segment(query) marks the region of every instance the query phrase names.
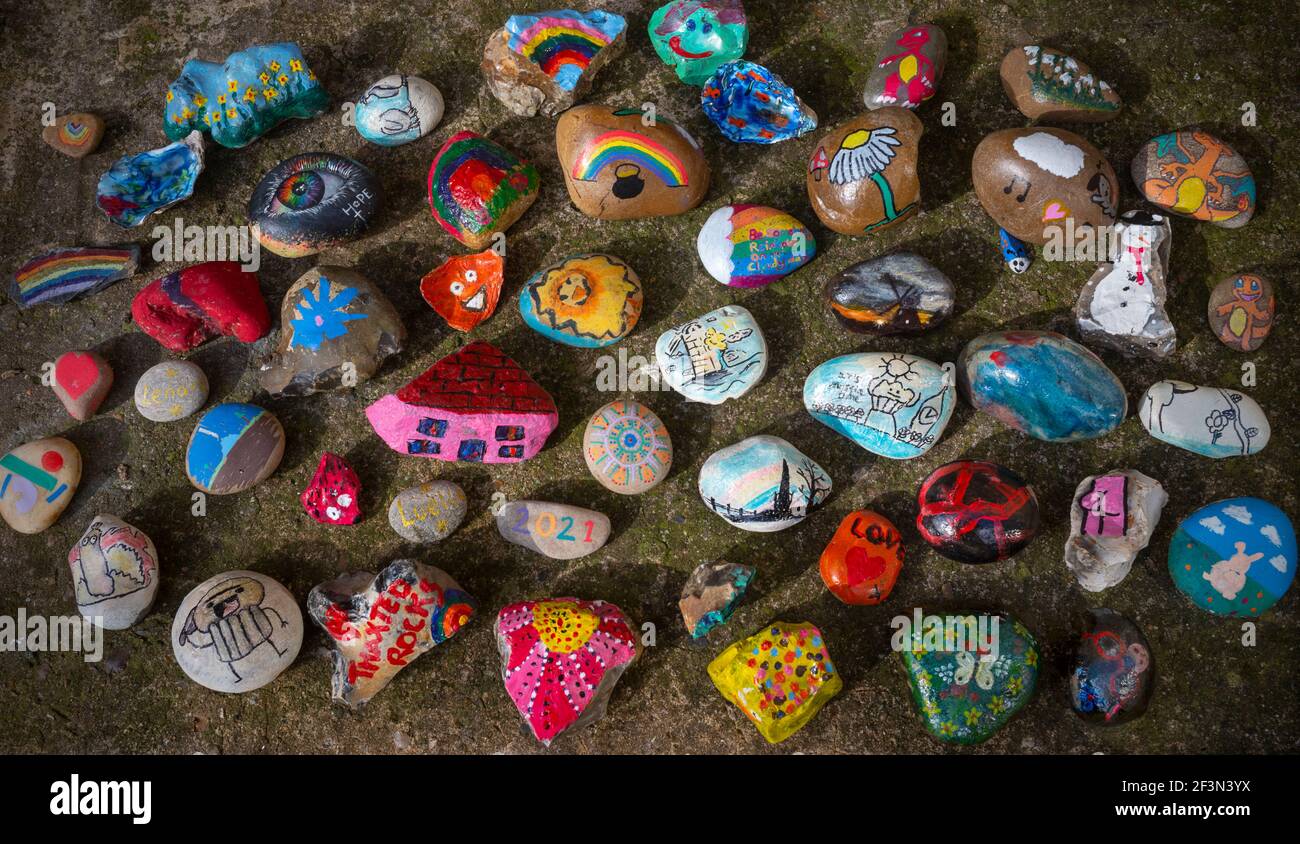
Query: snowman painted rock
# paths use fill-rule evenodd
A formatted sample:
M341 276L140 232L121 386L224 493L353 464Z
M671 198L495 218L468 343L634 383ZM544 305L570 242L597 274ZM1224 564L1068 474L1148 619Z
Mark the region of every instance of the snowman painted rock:
M1119 243L1115 262L1102 263L1081 291L1075 311L1080 333L1086 341L1116 350L1126 355L1161 359L1173 353L1176 342L1175 330L1165 310L1171 234L1169 220L1164 214L1133 210L1122 215L1114 230Z
M689 400L719 405L728 399L741 397L755 387L765 373L768 360L768 348L761 329L748 310L738 305L727 305L667 331L658 338L656 345L656 359L666 383Z
M381 79L369 87L356 104L353 116L358 133L367 140L383 146L395 146L407 143L429 134L439 124L444 112L444 100L437 87L422 78L403 74L394 74Z
M1176 380L1163 380L1152 385L1144 394L1139 415L1143 425L1154 438L1170 444L1211 458L1222 458L1255 454L1267 445L1272 430L1262 409L1252 398L1235 389L1196 385Z
M1292 522L1277 506L1258 498L1242 497L1215 502L1195 511L1180 524L1170 541L1168 567L1174 583L1195 605L1212 614L1251 618L1260 616L1285 595L1295 577L1297 561L1296 538Z
M68 555L76 603L82 616L109 630L126 630L146 615L153 604L157 592L159 576L158 557L154 544L146 534L115 516L103 514L96 516Z

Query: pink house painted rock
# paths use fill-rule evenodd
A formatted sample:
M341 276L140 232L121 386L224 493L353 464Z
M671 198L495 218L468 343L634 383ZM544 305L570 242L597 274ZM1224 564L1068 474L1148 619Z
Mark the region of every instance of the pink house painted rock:
M519 462L537 454L559 421L554 399L511 359L487 342L473 342L441 360L396 393L385 395L365 410L372 427L391 448L403 454L453 461L498 463Z

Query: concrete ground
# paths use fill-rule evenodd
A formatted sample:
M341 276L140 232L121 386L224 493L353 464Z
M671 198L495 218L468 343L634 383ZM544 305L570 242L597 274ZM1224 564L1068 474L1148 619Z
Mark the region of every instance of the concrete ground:
M328 150L359 158L383 180L386 209L370 237L319 256L288 261L263 252L261 284L274 313L291 282L317 263L351 264L388 291L411 331L407 349L358 390L272 402L259 394L252 348L224 339L189 354L210 375L213 399L264 402L289 432L283 464L270 479L244 495L210 498L207 517L194 519L181 458L194 421L154 425L133 409L134 381L165 352L130 323L129 304L137 290L175 265L153 265L91 300L24 312L0 305L0 452L38 436L68 435L86 458L81 488L57 525L34 537L0 528L0 614L76 612L65 555L95 513L114 513L147 531L159 548L163 577L154 611L132 630L107 634L103 662L85 665L77 654L0 653L0 750L11 752L332 753L539 752L503 690L491 628L496 609L520 598L570 595L610 600L657 630L657 642L621 680L604 721L556 741L553 753L945 753L923 729L889 640L889 619L914 607L1005 609L1034 631L1046 654L1039 690L1026 709L978 753L1295 752L1300 735L1300 602L1294 589L1258 626L1258 644L1243 647L1241 623L1198 612L1171 584L1164 557L1176 523L1199 505L1238 494L1263 495L1297 517L1296 422L1295 215L1300 196L1296 47L1288 2L1184 3L917 2L913 19L941 24L951 44L939 95L921 109L923 213L911 222L866 238L839 237L818 224L804 191L804 162L823 131L769 148L726 143L698 109L697 94L657 61L644 31L653 3L607 0L630 20L629 50L600 76L588 101L634 106L650 100L703 140L714 182L702 206L680 218L594 223L570 205L555 155L552 120L513 118L489 95L478 66L485 39L508 15L540 4L498 0L384 3L267 4L264 0L28 2L4 14L0 58L4 272L46 247L135 241L150 251L149 228L120 231L93 206L97 178L118 156L162 145L163 94L187 56L217 59L256 42L296 40L338 105L397 68L435 81L447 99L447 118L427 139L390 150L367 144L334 112L281 127L242 151L212 147L195 196L157 221L242 225L251 188L274 163L301 151ZM1073 302L1094 266L1037 261L1026 275L1010 275L999 256L995 226L975 202L968 169L974 147L989 130L1025 124L1001 90L996 68L1008 48L1034 40L1077 54L1117 88L1126 103L1120 119L1080 131L1109 157L1123 182L1122 209L1137 206L1127 163L1147 137L1197 121L1224 137L1249 160L1259 184L1259 214L1240 231L1175 221L1169 308L1180 338L1177 353L1160 364L1101 354L1127 385L1131 405L1160 377L1236 386L1243 360L1255 362L1259 385L1249 391L1271 415L1273 440L1261 456L1215 462L1154 441L1134 416L1102 440L1059 446L1028 439L961 404L940 444L920 460L880 460L814 421L801 406L802 379L821 361L853 350L907 350L937 361L953 360L971 337L999 327L1073 329ZM561 425L538 458L514 467L465 466L407 458L390 451L370 429L361 410L463 342L418 297L418 278L460 248L433 223L425 198L426 169L442 140L463 128L482 132L538 163L542 196L509 234L506 286L498 313L474 333L516 357L558 400ZM178 602L199 581L229 568L253 568L277 577L302 601L312 586L350 568L375 570L403 554L446 568L481 601L481 618L405 671L358 716L330 703L326 640L310 623L299 660L273 684L250 695L220 695L189 682L173 661L168 631ZM614 395L596 390L599 352L558 347L525 327L513 302L521 283L541 264L579 250L605 250L627 259L646 283L646 311L635 333L611 351L648 357L663 329L732 301L751 309L766 332L773 357L766 378L749 396L714 409L666 392L639 395L668 423L677 452L672 476L654 492L633 498L609 494L587 473L579 449L587 416ZM871 59L886 33L907 21L911 3L750 0L751 57L783 75L830 128L858 112ZM845 680L844 691L792 740L772 749L710 683L705 666L726 644L777 618L819 624ZM1046 517L1043 534L1011 562L967 567L932 554L914 529L916 486L933 467L960 457L994 459L1033 482ZM700 503L695 488L700 465L712 451L758 432L783 436L817 460L836 482L829 505L799 526L771 536L730 529ZM1083 593L1061 561L1072 491L1086 474L1132 466L1161 480L1171 497L1150 549L1122 584L1100 595ZM848 265L902 247L922 253L955 281L959 304L948 324L917 339L874 341L841 331L818 297L822 282ZM1069 712L1066 671L1081 611L1107 605L1136 619L1150 639L1160 677L1146 717L1109 731L1088 727ZM820 253L804 270L766 289L739 292L711 281L695 257L694 236L711 210L731 200L788 209L814 229ZM823 589L815 562L844 513L876 507L902 529L909 557L894 594L878 608L848 608ZM539 557L499 539L488 509L493 492L598 507L614 520L613 540L598 554L566 564ZM1247 357L1222 347L1206 326L1207 291L1224 274L1254 268L1273 278L1284 316L1262 350ZM758 575L732 621L701 645L690 644L675 609L680 588L695 565L719 557L756 566ZM409 547L389 529L384 511L396 491L434 477L459 481L472 499L466 524L434 547ZM113 362L118 382L97 417L75 425L39 378L41 364L73 348L96 348ZM345 455L362 477L365 522L347 530L314 524L296 501L325 448ZM102 114L109 128L99 151L78 163L41 143L40 104ZM956 104L956 126L940 125L940 102ZM1259 125L1243 127L1239 107L1254 102Z

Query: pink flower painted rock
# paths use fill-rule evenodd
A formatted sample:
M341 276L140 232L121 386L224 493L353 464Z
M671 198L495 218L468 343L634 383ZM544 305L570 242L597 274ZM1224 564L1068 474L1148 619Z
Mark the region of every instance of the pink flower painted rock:
M342 457L330 452L325 452L308 486L303 490L300 500L307 514L318 523L329 525L352 525L361 519L361 513L358 503L361 484L356 473Z

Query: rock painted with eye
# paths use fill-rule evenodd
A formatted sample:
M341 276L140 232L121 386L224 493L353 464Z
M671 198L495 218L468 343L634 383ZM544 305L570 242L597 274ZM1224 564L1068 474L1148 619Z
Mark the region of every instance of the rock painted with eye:
M662 421L652 410L638 402L630 400L618 400L603 406L590 419L583 436L583 455L589 471L606 488L621 494L639 494L655 487L669 474L673 459L673 446L668 430Z
M504 259L492 248L476 254L452 257L423 277L420 283L420 292L425 301L453 328L459 331L468 332L493 314L499 299L503 282Z
M1173 353L1176 343L1176 332L1165 310L1171 237L1171 229L1167 215L1132 209L1124 213L1112 231L1118 242L1117 260L1101 264L1081 290L1075 309L1080 333L1086 342L1117 350L1126 355L1161 359Z
M133 244L120 247L58 248L31 259L14 273L8 288L10 298L19 308L26 309L39 304L57 304L98 293L120 280L133 276L139 268L140 248Z
M772 207L744 204L722 206L710 215L697 236L697 252L704 267L716 281L731 287L761 287L783 278L812 260L816 253L816 242L812 232L791 215Z
M201 417L191 436L185 458L187 476L194 487L207 493L221 495L241 492L269 477L279 465L284 452L285 434L279 420L268 411L254 405L238 403L223 403L214 406Z
M756 435L714 452L700 469L698 487L701 498L709 509L733 526L752 532L774 532L799 524L809 514L825 502L832 490L832 480L823 468L784 439L768 435Z
M253 232L264 247L281 256L293 258L314 254L360 237L379 213L382 194L379 181L365 166L349 158L329 153L305 153L283 161L264 176L255 189L249 202L248 213Z
M198 178L204 168L204 144L202 134L195 130L169 146L120 158L99 180L96 192L96 205L117 225L126 228L138 226L153 214L180 203L191 196Z
M131 305L132 319L141 330L171 352L186 352L217 336L233 336L243 343L253 343L269 333L271 321L256 272L243 271L240 264L230 261L213 261L189 266L148 283L134 298Z
M1208 318L1211 329L1222 343L1232 349L1245 352L1255 351L1261 346L1273 326L1276 306L1273 288L1270 282L1262 276L1247 273L1228 276L1219 282L1209 295Z
M1275 505L1255 497L1240 497L1211 503L1193 512L1178 526L1169 544L1168 569L1175 585L1196 606L1214 615L1251 618L1261 616L1286 594L1295 578L1297 559L1296 535L1291 520Z
M865 86L863 101L868 109L896 106L912 109L934 96L946 65L947 45L946 35L940 27L928 24L921 24L902 28L890 34L877 55L875 66Z
M767 370L768 348L761 329L749 311L738 305L727 305L664 332L656 341L656 361L666 383L689 400L715 404L743 396L757 385Z
M82 463L80 453L74 444L60 437L36 440L20 445L0 458L0 515L11 528L20 533L33 534L43 531L55 522L70 502L80 482Z
M701 90L701 105L705 114L726 138L737 143L770 144L801 136L817 128L817 116L778 75L760 65L742 59L721 65Z
M955 299L954 287L946 275L921 256L910 252L896 252L855 264L827 281L823 291L824 297L840 324L851 331L882 336L919 334L940 324L951 314Z
M933 471L922 483L918 491L917 528L923 539L941 555L961 563L982 564L1004 560L1018 553L1038 535L1040 524L1039 505L1033 488L1018 475L1005 467L990 462L962 460L946 464Z
M311 480L300 496L300 501L306 513L316 522L327 525L353 525L362 518L358 502L361 486L358 476L344 458L331 452L324 452Z
M683 82L696 86L704 85L721 64L742 58L747 47L749 34L746 15L741 0L675 0L660 7L652 14L648 26L650 41L660 59L672 68Z
M917 173L919 143L923 130L921 122L910 110L894 106L880 108L858 116L825 136L814 150L808 164L806 190L815 212L825 225L842 234L859 235L888 227L911 217L920 207L921 188Z
M1100 725L1118 725L1138 718L1146 711L1155 684L1155 665L1150 645L1139 627L1120 613L1105 607L1088 611L1084 629L1075 648L1070 681L1071 706L1076 715L1088 723Z
M617 257L601 254L584 254L571 257L538 271L528 280L520 291L519 305L525 324L542 335L561 344L583 348L596 348L616 343L632 331L639 320L643 302L642 286L635 272Z
M1031 247L1013 235L1004 228L999 228L999 243L1003 259L1011 270L1017 274L1027 271L1033 262L1033 251Z
M439 124L444 112L444 100L437 87L422 78L403 74L394 74L383 78L369 87L355 105L354 118L357 131L366 140L384 146L398 146L427 135Z
M1033 121L1070 121L1094 123L1107 121L1117 117L1123 107L1119 96L1107 82L1100 78L1083 62L1052 47L1039 45L1029 45L1014 48L1005 56L1000 66L1000 77L1004 91L1022 113Z
M1251 169L1243 157L1224 141L1199 128L1188 128L1154 137L1142 146L1131 162L1131 177L1146 200L1169 212L1226 228L1237 228L1248 224L1256 209L1256 183Z
M1270 438L1271 428L1262 408L1250 397L1236 389L1194 385L1176 380L1165 380L1154 383L1146 392L1141 402L1139 416L1145 428L1156 439L1195 453L1214 458L1221 458L1251 455L1263 450Z
M447 233L471 248L482 249L492 241L495 234L506 230L525 213L537 197L539 178L536 168L499 145L473 132L461 132L449 137L432 161L428 179L428 198L434 218Z
M94 518L68 556L76 603L82 616L109 630L126 630L144 617L152 606L158 589L159 575L158 556L154 544L146 534L113 515L100 514Z

